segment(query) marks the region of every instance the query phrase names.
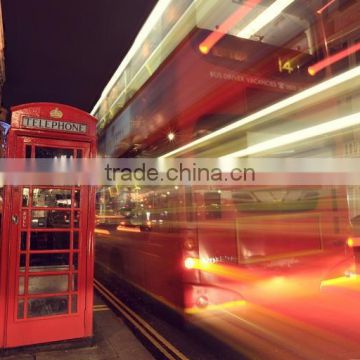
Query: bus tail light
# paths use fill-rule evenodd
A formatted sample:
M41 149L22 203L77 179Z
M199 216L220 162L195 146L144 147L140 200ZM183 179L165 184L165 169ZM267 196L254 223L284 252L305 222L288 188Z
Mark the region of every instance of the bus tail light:
M349 237L347 240L347 246L351 248L360 246L360 238L358 237Z
M185 268L189 269L193 269L195 267L196 263L196 259L189 257L184 260L184 264Z
M209 302L209 298L208 300L207 296L201 295L203 296L199 296L196 301L196 305L200 308L204 308L208 306Z

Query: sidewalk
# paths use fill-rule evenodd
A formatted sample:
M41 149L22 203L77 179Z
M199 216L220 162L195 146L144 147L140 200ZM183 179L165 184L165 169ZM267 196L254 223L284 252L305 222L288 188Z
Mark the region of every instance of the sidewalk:
M28 348L25 350L14 353L8 356L5 356L1 359L8 360L115 360L113 359L128 360L132 359L141 360L153 360L154 358L151 354L136 337L121 318L117 317L109 307L95 294L94 307L94 345L86 347L50 351L43 349Z

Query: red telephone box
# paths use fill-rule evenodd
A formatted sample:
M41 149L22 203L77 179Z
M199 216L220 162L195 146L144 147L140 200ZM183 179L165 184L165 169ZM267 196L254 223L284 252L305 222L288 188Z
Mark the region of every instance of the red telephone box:
M29 186L5 186L4 191L3 222L0 249L0 348L6 348L71 339L90 337L92 333L93 279L93 241L95 188L91 186L39 186L33 184ZM12 108L11 128L8 135L6 153L8 158L84 158L96 156L96 119L83 111L66 105L50 103L31 103Z

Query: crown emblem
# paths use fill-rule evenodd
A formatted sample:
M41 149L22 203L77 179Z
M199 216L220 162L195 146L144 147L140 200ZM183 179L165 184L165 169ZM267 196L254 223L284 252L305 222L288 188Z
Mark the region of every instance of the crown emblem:
M50 111L50 115L52 118L56 118L59 119L63 117L63 115L62 111L57 108L54 109Z

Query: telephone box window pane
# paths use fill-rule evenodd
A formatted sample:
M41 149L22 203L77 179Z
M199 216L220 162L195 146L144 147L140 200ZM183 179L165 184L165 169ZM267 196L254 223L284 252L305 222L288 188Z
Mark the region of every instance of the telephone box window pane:
M71 310L72 313L76 313L77 311L77 297L78 299L77 295L72 295L72 299Z
M27 158L31 158L31 145L26 145L25 150L25 157Z
M75 154L77 154L77 158L82 158L82 150L81 149L77 149L77 153Z
M80 211L75 211L74 214L74 228L79 228L80 216Z
M73 274L72 289L72 291L77 291L78 289L78 274Z
M25 251L26 249L26 240L27 234L26 232L22 232L21 235L21 246L20 244L21 251Z
M73 266L74 270L77 270L78 268L78 255L79 254L75 253L73 255Z
M58 296L56 297L41 298L31 299L28 302L28 306L27 317L31 318L38 317L56 315L64 314L68 313L68 296Z
M45 210L37 210L32 212L32 216L31 223L32 228L70 228L70 211Z
M22 277L19 277L19 290L18 288L19 295L23 295L24 293L24 277L20 276Z
M33 204L32 202L33 207L50 207L71 208L71 190L59 189L34 189L33 192Z
M30 235L30 250L65 250L70 248L70 232L36 232L32 231Z
M37 147L39 146L35 147L35 157L38 158L59 158L57 159L66 158L72 158L74 155L74 151L71 149L54 148L50 147Z
M23 272L25 271L26 260L26 256L25 254L21 254L20 257L20 271Z
M73 236L73 247L74 249L78 249L79 247L79 233L76 231L74 231Z
M67 271L69 268L69 254L30 254L30 271L34 272L37 271Z
M1 228L1 217L3 213L4 205L3 201L4 197L4 190L3 186L0 186L0 230ZM0 147L0 152L1 150L1 145Z
M79 208L80 206L80 190L78 189L76 189L74 195L74 206L75 208Z
M22 299L21 298L18 302L18 309L17 318L19 319L23 319L24 317L24 300Z
M41 276L29 277L28 290L29 294L36 294L55 293L68 292L68 275L52 275L50 276Z
M32 214L31 223L31 227L34 228L43 228L47 227L47 217L46 219L47 212L45 211L33 211Z
M23 188L22 201L22 207L27 207L29 206L29 202L30 190L29 188Z

